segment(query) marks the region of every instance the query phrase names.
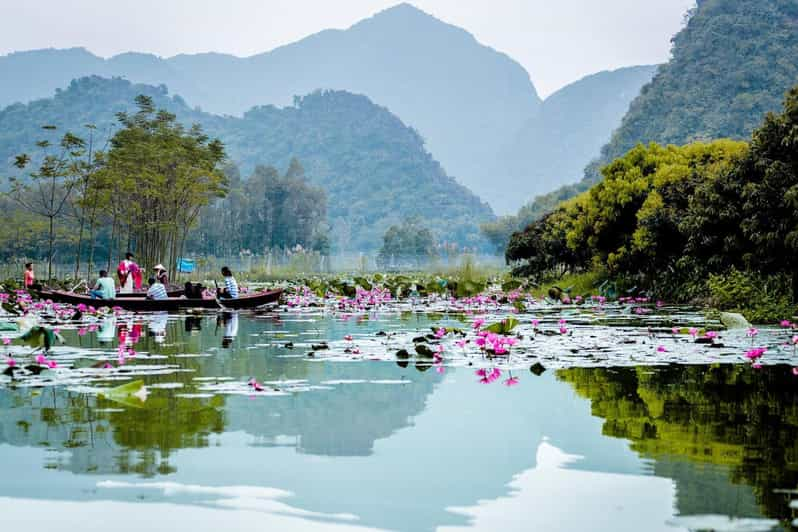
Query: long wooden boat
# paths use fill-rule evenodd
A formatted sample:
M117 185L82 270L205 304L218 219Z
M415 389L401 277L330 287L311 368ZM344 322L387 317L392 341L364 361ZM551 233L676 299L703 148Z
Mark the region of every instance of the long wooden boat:
M110 300L92 299L90 296L57 290L39 290L39 297L61 303L65 303L74 305L83 304L96 307L104 306L111 307L119 307L126 310L137 311L167 311L188 308L221 309L235 310L256 308L268 304L278 302L283 289L277 289L243 296L236 299L190 299L182 297L171 297L161 300L154 300L138 297L120 297Z

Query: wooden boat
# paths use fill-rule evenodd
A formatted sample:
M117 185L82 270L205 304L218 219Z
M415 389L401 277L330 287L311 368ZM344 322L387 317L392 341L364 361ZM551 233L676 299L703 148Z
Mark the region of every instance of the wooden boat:
M162 300L153 300L140 297L120 297L110 300L93 299L89 296L58 290L48 290L44 289L39 291L39 298L75 305L83 304L96 307L104 306L111 307L119 307L126 310L146 312L147 311L168 311L189 308L236 310L241 309L250 309L277 302L282 293L282 289L268 291L242 296L236 299L191 299L179 297L172 297Z

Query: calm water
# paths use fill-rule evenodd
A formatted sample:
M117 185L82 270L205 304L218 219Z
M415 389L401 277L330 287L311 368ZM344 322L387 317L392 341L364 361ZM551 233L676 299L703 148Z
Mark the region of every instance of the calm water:
M184 370L145 376L151 395L138 407L117 403L71 386L0 387L0 522L2 530L139 530L144 522L152 529L193 530L245 529L288 530L384 529L409 531L447 529L513 530L685 530L733 517L775 518L786 528L793 517L788 490L798 488L798 380L788 366L710 365L561 369L536 373L520 367L491 384L480 384L473 367L433 367L408 361L348 361L344 358L307 357L307 344L350 334L373 338L378 331L427 330L432 322L422 315L363 320L336 320L315 316L265 314L227 318L158 316L144 321L112 322L84 336L64 330L69 345L82 348L86 357L115 353L121 334L139 353L129 367L165 364ZM265 383L265 394L249 393L245 382L252 376ZM760 521L734 524L729 530L770 530ZM519 378L516 386L502 384L510 376ZM697 515L699 525L678 518Z

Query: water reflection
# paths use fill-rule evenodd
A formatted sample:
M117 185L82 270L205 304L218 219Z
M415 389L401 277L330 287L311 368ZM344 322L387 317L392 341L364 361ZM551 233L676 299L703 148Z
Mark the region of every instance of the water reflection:
M586 528L613 530L675 530L664 523L675 514L791 518L788 496L773 489L797 487L798 472L796 379L788 368L720 365L545 371L537 367L519 376L517 386L480 385L471 368L428 371L433 363L399 360L396 364L380 361L332 362L307 357L308 345L332 338L403 328L427 330L431 322L423 316L352 321L230 314L209 317L156 315L147 320L105 320L93 335L65 331L69 343L107 352L112 342L137 350L136 364L164 357L183 371L145 378L153 392L140 409L63 388L0 390L0 512L11 502L36 508L36 500L132 503L139 499L150 502L203 505L208 498L164 489L163 485L201 487L202 494L242 486L279 491L279 501L260 496L236 502L239 509L284 513L328 526L362 526L398 530L430 530L439 527L568 530ZM301 393L270 397L198 394L199 383L230 378L241 380L254 376L265 381L303 380L314 387Z

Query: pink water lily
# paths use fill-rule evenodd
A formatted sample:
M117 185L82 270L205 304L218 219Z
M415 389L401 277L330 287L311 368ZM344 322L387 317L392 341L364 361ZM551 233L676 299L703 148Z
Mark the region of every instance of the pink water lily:
M463 339L455 342L455 346L456 345L461 348L465 348L467 341L468 340Z
M751 360L755 361L759 359L763 356L767 349L765 348L754 348L746 351L745 356Z
M677 327L673 327L671 330L673 334L678 334L680 333L680 329Z
M566 327L562 326L559 329L560 334L564 335L568 333L568 329Z
M251 378L248 382L248 385L255 391L264 391L265 389L255 378Z
M352 335L351 335L348 334L344 336L344 340L347 341L351 342L353 339Z
M519 384L519 379L520 378L511 376L507 379L503 381L503 384L508 387L511 387L516 385Z
M540 323L541 322L537 319L532 319L531 321L533 328L537 329Z
M713 340L718 337L718 333L715 331L708 331L705 333L705 337L711 340Z
M437 329L434 335L437 338L443 338L447 333L446 329L441 327L442 328Z
M12 368L16 366L17 364L16 360L10 356L6 358L6 362L7 366Z
M798 367L793 367L792 369L792 373L794 376L798 376Z
M56 361L54 360L48 360L46 365L51 369L54 369L58 367L58 365Z
M697 336L698 332L698 331L695 327L691 327L688 332L689 332L690 336L691 336L694 338Z
M662 353L668 352L667 351L667 349L662 345L661 345L657 347L656 351Z
M747 331L746 336L753 338L759 334L759 330L758 329L754 327L750 327Z
M473 329L480 329L485 322L485 320L481 318L478 318L473 321L472 326Z
M11 338L5 337L3 337L2 340L3 345L10 345L12 342Z
M36 363L42 365L47 365L48 360L47 359L43 354L38 354L35 358Z
M84 336L88 333L87 328L82 328L79 328L77 332L78 336Z
M791 328L793 325L791 321L786 319L780 322L781 327L786 328Z

